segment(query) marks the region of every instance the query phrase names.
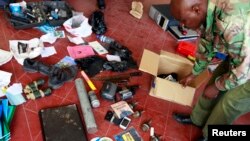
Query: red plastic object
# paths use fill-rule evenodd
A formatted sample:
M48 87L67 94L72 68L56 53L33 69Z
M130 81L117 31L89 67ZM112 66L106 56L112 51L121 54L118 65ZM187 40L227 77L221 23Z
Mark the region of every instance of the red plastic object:
M181 43L180 41L177 48L177 52L183 55L187 56L191 55L189 56L195 57L196 51L196 46L193 44L185 41L181 41Z

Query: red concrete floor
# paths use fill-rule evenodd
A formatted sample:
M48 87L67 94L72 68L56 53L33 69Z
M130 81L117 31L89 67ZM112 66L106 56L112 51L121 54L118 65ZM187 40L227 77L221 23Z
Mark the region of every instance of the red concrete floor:
M159 53L160 49L173 52L177 42L166 32L165 32L152 21L148 15L149 7L151 4L168 3L170 0L142 0L144 7L144 13L142 19L139 20L133 17L129 13L132 0L106 0L107 7L104 11L105 17L105 23L107 24L108 30L105 35L110 36L129 48L133 52L133 56L139 64L143 49L148 49ZM150 83L153 77L147 73L143 73L142 77L135 77L131 79L130 84L138 84L141 86L132 100L138 102L137 108L144 109L145 111L139 119L132 119L130 126L135 127L145 141L149 141L149 132L142 132L140 126L145 120L152 119L152 125L155 129L155 133L162 135L162 139L165 141L195 141L201 134L201 130L198 128L191 125L182 125L176 122L171 116L174 111L190 113L192 108L184 106L149 96ZM74 81L67 83L62 87L53 91L53 95L34 101L30 100L23 104L17 107L11 126L11 140L16 141L43 141L42 134L38 111L43 108L53 107L68 104L77 103L80 108ZM42 32L35 29L19 30L15 30L7 21L2 10L0 10L0 46L2 49L9 50L8 43L9 40L19 39L28 40L42 35ZM98 97L101 101L101 107L99 108L93 109L94 115L97 122L98 130L95 134L87 134L89 140L95 137L103 137L105 136L113 138L113 136L123 131L122 129L104 120L104 117L111 103ZM0 70L7 71L13 73L11 83L20 82L24 85L39 78L49 79L37 72L32 74L24 72L21 65L20 66L14 58L10 62L0 67ZM39 58L37 59L48 64L55 64L66 55L68 55L66 47L73 44L69 43L68 39L64 38L56 41L53 45L56 48L57 54L47 58ZM84 12L84 15L88 17L95 9L97 11L96 0L67 0L75 10ZM250 124L249 114L239 118L235 122L235 124ZM92 41L97 40L94 34L84 39L87 41ZM93 81L99 90L102 86L101 82ZM198 89L194 103L197 99L198 94L203 88ZM110 74L110 72L101 72L105 74ZM77 77L81 77L79 72Z

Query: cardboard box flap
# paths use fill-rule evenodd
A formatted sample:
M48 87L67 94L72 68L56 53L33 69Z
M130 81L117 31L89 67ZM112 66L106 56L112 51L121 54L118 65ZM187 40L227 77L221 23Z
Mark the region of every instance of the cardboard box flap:
M179 104L190 106L192 105L193 99L195 92L195 88L191 87L183 87L182 85L175 82L168 81L164 79L158 78L155 79L155 85L154 94L153 96L163 99L167 100L172 101Z
M177 54L176 54L169 52L161 50L160 56L163 57L168 58L168 60L172 60L177 61L181 63L190 64L188 65L193 65L193 62L186 58Z
M150 73L151 74L156 76L158 71L159 60L160 56L157 54L153 52L146 49L144 49L140 64L139 69L139 70Z

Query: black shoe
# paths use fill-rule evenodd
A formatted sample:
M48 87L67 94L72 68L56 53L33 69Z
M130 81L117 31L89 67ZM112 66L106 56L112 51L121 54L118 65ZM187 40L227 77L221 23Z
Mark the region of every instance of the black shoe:
M175 120L183 124L193 124L192 119L191 121L190 115L179 114L175 113L173 116Z
M53 66L50 73L48 83L49 87L54 88L52 89L56 89L62 86L65 82L73 80L77 74L77 68L76 66L72 66L65 68L61 68L54 66Z
M23 63L23 69L27 72L33 73L38 72L39 72L45 75L49 75L50 66L44 64L38 61L32 59L26 58Z
M107 29L104 19L104 15L102 11L97 11L93 12L89 19L89 23L92 27L92 31L96 34L99 35L103 35L107 30Z
M103 0L97 0L97 4L99 9L105 9L105 1Z
M208 139L202 136L203 137L201 137L196 141L208 141Z

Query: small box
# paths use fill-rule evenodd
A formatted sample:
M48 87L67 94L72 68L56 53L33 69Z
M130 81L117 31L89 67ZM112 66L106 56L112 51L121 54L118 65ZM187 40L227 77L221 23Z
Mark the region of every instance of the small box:
M191 55L189 56L195 57L196 55L196 46L192 43L191 43L184 41L183 41L179 42L179 43L176 50L177 50L177 52L183 55L187 56Z
M184 87L180 84L177 82L170 81L156 76L159 74L164 74L177 73L178 75L179 80L183 78L187 75L191 73L193 65L193 63L189 60L179 55L164 51L163 52L162 50L160 54L157 54L151 51L145 49L141 60L139 69L142 71L147 72L155 76L154 83L153 87L151 88L150 95L158 98L174 102L180 104L190 106L192 105L193 99L195 92L196 88L198 88L201 84L207 80L209 75L208 71L205 71L197 77L196 78L190 85L191 86Z
M167 30L169 26L175 26L179 25L179 22L176 20L174 18L171 14L170 11L170 5L168 4L158 4L154 5L151 5L149 12L149 17L153 19L165 32Z

